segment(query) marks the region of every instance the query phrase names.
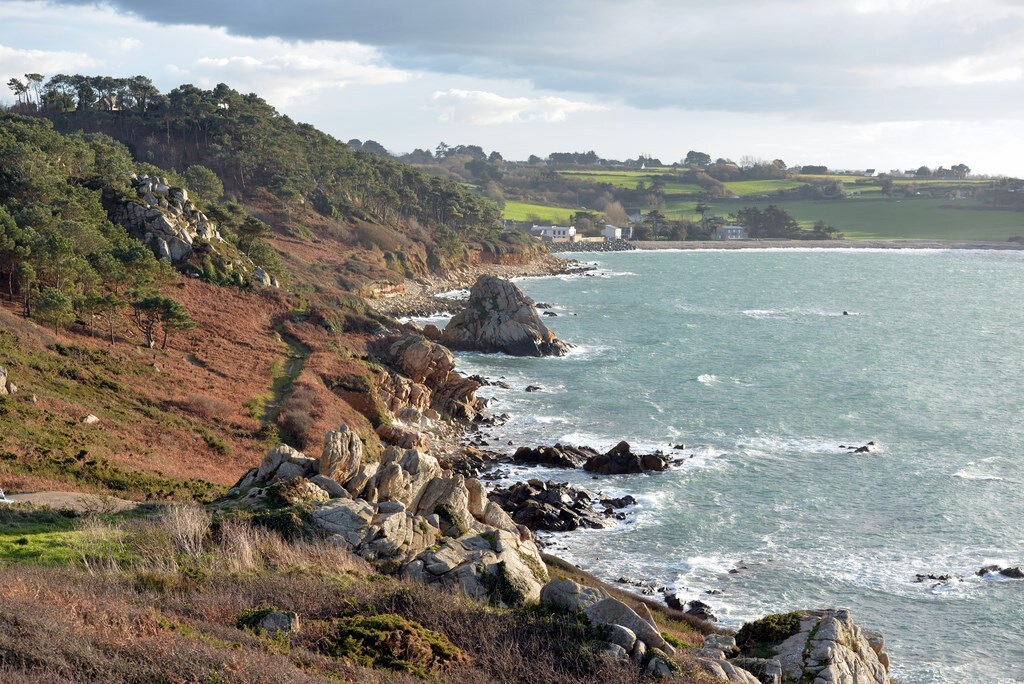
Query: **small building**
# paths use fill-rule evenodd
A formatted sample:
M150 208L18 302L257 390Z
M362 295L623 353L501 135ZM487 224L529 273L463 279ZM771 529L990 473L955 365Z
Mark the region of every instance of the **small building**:
M606 224L601 231L605 242L610 242L622 239L622 229L618 227L608 224Z
M720 225L715 227L712 236L712 240L731 240L746 239L747 236L745 230L742 226L734 225Z
M577 237L575 226L542 226L534 225L531 230L532 234L539 237L546 242L560 243L567 242L575 242Z

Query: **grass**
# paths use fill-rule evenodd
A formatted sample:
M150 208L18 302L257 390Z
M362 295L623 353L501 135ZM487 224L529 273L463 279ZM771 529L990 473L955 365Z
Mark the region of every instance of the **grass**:
M549 206L516 201L507 201L503 211L503 219L523 222L535 220L544 223L549 223L559 225L568 225L571 214L576 211L570 208Z
M773 204L786 210L804 227L809 227L818 219L836 227L849 239L985 240L1004 241L1013 236L1024 235L1024 212L988 209L975 202L940 199L889 199L876 196L842 200L720 200L712 203L711 215L725 216L748 206L765 206ZM695 202L675 201L667 203L666 213L669 217L696 220Z
M39 524L38 533L78 531L81 535L114 540L106 546L94 545L88 568L69 560L67 567L44 567L40 562L0 563L0 639L5 679L21 682L135 682L139 681L296 682L350 681L406 683L429 679L476 684L498 681L606 682L610 684L639 684L645 680L641 669L630 663L614 662L598 654L597 634L580 613L564 613L539 604L513 609L486 607L460 595L382 575L341 547L316 540L287 541L271 531L258 529L243 519L213 519L198 506L184 506L151 518L91 520L82 526L36 511L12 511L0 519L0 531L24 534ZM256 615L268 605L295 613L300 622L295 631L275 638L251 630L239 616ZM698 667L685 652L674 659L697 682Z
M770 194L782 190L788 190L806 185L807 183L801 180L787 179L777 179L775 180L763 180L733 181L724 183L725 187L734 194L742 197L754 195Z
M562 176L583 182L602 183L621 188L635 189L640 181L649 186L656 182L662 183L664 192L668 194L698 194L704 191L696 183L686 183L672 177L673 169L656 170L618 171L558 171Z

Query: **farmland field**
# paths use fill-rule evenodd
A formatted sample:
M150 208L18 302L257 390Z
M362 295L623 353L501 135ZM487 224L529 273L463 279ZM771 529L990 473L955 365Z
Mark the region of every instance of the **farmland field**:
M604 183L620 188L635 189L638 183L642 182L649 186L657 181L663 184L663 192L670 194L699 194L703 189L697 184L683 182L671 176L672 169L660 170L592 171L558 171L564 177L582 182Z
M1024 212L985 209L973 202L956 202L944 199L907 199L864 198L841 200L737 201L718 201L712 204L712 213L723 216L733 213L746 206L766 206L772 203L786 210L805 227L809 227L818 219L836 227L850 239L917 239L988 240L1003 241L1010 237L1024 235ZM668 203L667 214L673 218L697 219L693 202Z
M503 211L503 218L508 220L521 221L538 220L544 222L564 225L569 223L570 217L575 210L570 208L558 207L515 201L507 201Z

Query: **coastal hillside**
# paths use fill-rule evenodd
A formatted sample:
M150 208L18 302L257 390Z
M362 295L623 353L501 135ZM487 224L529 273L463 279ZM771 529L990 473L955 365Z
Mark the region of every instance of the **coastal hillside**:
M521 233L500 229L494 204L456 184L430 178L402 164L356 151L322 133L284 118L256 96L244 96L223 87L208 92L184 86L165 96L152 92L128 106L106 111L82 92L62 106L0 118L0 149L6 165L0 175L0 281L3 285L1 360L25 400L5 405L4 464L0 485L8 489L74 489L144 498L205 498L236 479L240 469L282 438L300 448L319 440L327 429L348 421L378 450L375 429L385 417L374 387L379 370L367 356L366 338L395 324L367 307L364 297L401 290L407 277L451 277L479 263L527 264L543 255L534 241Z

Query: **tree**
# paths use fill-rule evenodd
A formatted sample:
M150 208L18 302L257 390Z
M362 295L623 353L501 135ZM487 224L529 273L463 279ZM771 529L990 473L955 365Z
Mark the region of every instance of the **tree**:
M260 239L270 235L270 229L267 224L251 216L247 216L238 229L239 248L243 250L248 256L255 242Z
M217 202L224 194L224 187L222 182L215 172L204 166L196 164L188 167L183 174L189 189L201 199L210 202Z
M970 174L971 170L966 164L960 163L959 164L952 166L950 170L958 179L964 179Z
M30 73L25 74L26 84L25 82L26 89L29 95L34 95L35 103L38 107L42 104L41 96L43 77L43 75L38 73ZM30 96L27 101L31 102L32 98Z
M932 175L932 171L926 166L920 166L916 171L916 177L929 177Z
M17 103L21 104L28 91L28 87L19 79L12 77L7 83L8 86L16 96Z
M504 161L502 156L496 149L489 154L487 161L492 163L500 161Z
M150 296L132 302L136 325L145 337L147 348L154 349L158 332L162 330L163 337L161 347L165 349L170 332L194 328L195 324L181 304L170 298L159 296Z
M894 186L894 180L890 177L886 177L881 180L881 187L882 193L888 197L892 197Z
M699 201L695 207L695 212L701 214L701 224L702 228L706 228L707 214L711 207L707 203L703 201Z
M710 155L706 153L690 150L687 154L682 163L686 166L695 166L698 168L705 168L710 165L711 165L712 159Z
M52 325L56 331L75 319L72 299L60 290L54 287L44 287L36 303L35 318Z

